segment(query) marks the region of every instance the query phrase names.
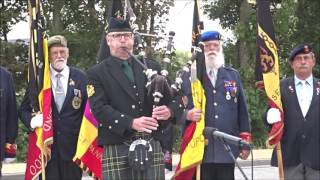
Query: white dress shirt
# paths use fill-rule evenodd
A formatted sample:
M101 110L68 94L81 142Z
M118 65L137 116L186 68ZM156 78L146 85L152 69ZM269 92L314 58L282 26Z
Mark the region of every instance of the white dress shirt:
M207 69L207 74L213 86L215 87L215 85L217 78L218 69Z
M299 79L297 76L294 76L294 80L295 84L296 92L300 107L305 118L312 100L313 94L313 77L312 75L310 76L304 80ZM306 85L303 85L304 84Z
M52 91L55 92L57 83L57 81L56 74L60 73L62 75L60 79L61 79L62 84L64 92L65 97L66 95L68 86L69 74L70 70L68 66L67 66L60 72L55 71L50 64L50 75L51 81ZM53 94L55 98L55 93L54 94L53 92Z

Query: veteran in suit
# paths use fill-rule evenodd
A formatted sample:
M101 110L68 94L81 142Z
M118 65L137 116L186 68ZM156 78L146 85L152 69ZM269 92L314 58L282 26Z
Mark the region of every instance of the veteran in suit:
M62 35L57 35L49 38L48 42L49 50L50 74L53 98L52 103L52 109L53 127L54 131L51 158L46 167L46 179L53 180L80 180L82 176L82 171L72 160L76 150L78 136L87 97L86 88L87 78L83 71L67 65L67 60L69 56L69 50L67 46L67 40ZM27 91L20 108L19 113L21 119L27 128L31 131L38 127L42 127L43 123L43 115L33 113L29 91Z
M0 178L1 176L2 162L7 163L14 161L16 153L17 146L15 142L17 136L18 128L18 121L16 101L14 84L13 79L11 73L4 68L0 66L0 123Z
M306 44L300 44L293 49L289 57L289 63L294 72L294 76L281 80L280 84L281 98L284 116L284 124L283 135L281 141L282 154L284 169L284 173L285 179L295 180L311 180L320 179L320 80L313 76L312 71L316 64L316 58L310 46ZM267 121L270 126L275 123L281 120L279 110L275 108L270 108L267 112ZM274 150L271 163L273 166L277 166L276 152Z
M203 45L204 53L195 63L197 63L197 71L202 68L202 72L199 70L203 87L204 87L206 99L205 114L205 126L217 128L218 130L231 135L240 137L244 140L250 142L251 140L249 116L242 83L238 71L230 67L225 66L221 37L220 33L216 31L206 31L201 36L201 44ZM208 143L205 148L203 160L201 166L201 179L234 179L234 173L235 163L226 150L222 142L211 137L208 138ZM201 110L194 108L192 106L186 113L186 121L199 121L202 114ZM250 151L230 144L231 150L236 159L238 157L245 159L249 156Z
M98 128L98 144L105 147L102 161L103 179L164 179L164 170L163 153L159 142L158 131L162 131L158 122L167 120L174 115L168 106L164 105L153 108L146 96L147 92L146 87L147 79L142 67L127 52L128 50L131 54L133 50L134 40L132 30L128 21L114 18L111 17L109 23L105 38L109 47L111 55L98 64L89 69L87 73L89 78L88 93L90 103L92 111L99 123ZM152 66L153 63L146 62L147 66ZM153 69L155 67L147 67Z

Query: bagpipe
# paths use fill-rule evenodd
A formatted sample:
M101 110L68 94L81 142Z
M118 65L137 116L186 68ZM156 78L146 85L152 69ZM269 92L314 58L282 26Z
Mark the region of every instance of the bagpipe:
M175 92L179 89L172 87L170 81L168 77L168 70L167 72L168 65L171 61L172 56L174 53L174 41L173 41L176 32L170 31L168 35L161 35L144 33L140 33L138 29L138 25L136 23L136 17L129 3L125 6L127 6L127 10L125 16L128 15L131 26L133 30L134 37L135 41L135 50L138 55L136 56L134 55L126 49L124 49L131 57L133 59L140 64L143 68L148 81L146 85L147 91L147 99L154 107L164 105L168 105L174 97ZM145 47L143 37L149 37L165 39L167 40L167 44L164 51L164 55L163 62L166 63L166 68L158 72L154 69L151 69L148 65L145 51ZM174 87L180 87L178 84Z

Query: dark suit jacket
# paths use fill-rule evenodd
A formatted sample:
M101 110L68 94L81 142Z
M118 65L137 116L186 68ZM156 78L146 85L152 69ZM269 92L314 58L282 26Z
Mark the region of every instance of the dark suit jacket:
M4 151L6 142L11 144L15 143L15 140L17 136L18 126L17 110L15 94L15 90L13 80L10 72L6 70L0 66L0 161L2 161L5 155Z
M52 105L53 123L54 135L52 149L52 158L59 156L64 160L72 160L75 153L81 123L87 97L86 86L87 82L87 78L83 72L77 69L70 67L70 71L67 92L65 100L62 108L59 114L55 103L53 93L52 96ZM22 102L19 112L21 119L27 128L31 130L30 123L32 117L31 115L32 109L30 104L30 100L29 93L27 92ZM72 102L75 96L74 90L80 90L81 94L81 105L79 109L73 108Z
M284 113L284 123L283 136L281 140L282 154L284 166L295 166L301 163L316 170L320 170L320 80L315 78L314 77L313 84L314 89L313 92L313 97L308 111L306 117L304 117L300 108L295 88L294 78L290 77L281 81L280 85L281 89L281 97ZM272 165L277 165L276 155L275 150L272 157Z
M120 67L122 60L111 56L99 64L94 66L88 70L89 86L93 85L90 87L94 88L93 94L89 98L90 105L93 113L99 122L98 135L98 142L100 145L113 144L119 144L127 140L129 140L135 131L131 128L133 119L142 116L151 116L152 110L152 105L147 101L146 94L146 89L145 87L147 80L143 72L143 68L135 61L131 61L135 79L135 83L130 82ZM155 63L146 63L151 66ZM154 67L149 67L149 68L154 69Z
M239 136L243 132L250 132L250 128L249 115L246 101L242 84L239 73L235 69L228 67L220 67L218 71L215 87L213 87L206 73L205 74L203 80L205 91L206 100L205 125L207 127L216 127L219 131L235 136ZM209 144L205 147L204 162L215 163L234 163L234 160L230 156L226 150L221 142L212 138L209 138ZM236 158L238 157L240 148L237 146L230 144L231 150L233 154Z

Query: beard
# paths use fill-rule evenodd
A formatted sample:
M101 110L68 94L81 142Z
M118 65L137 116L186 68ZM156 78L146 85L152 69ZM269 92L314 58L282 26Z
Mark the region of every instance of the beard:
M60 72L65 68L66 64L67 61L64 59L58 59L60 60L56 60L54 64L53 62L53 67L56 71Z
M206 68L209 69L216 70L218 69L225 64L225 61L223 52L222 47L221 47L219 52L213 51L212 51L205 53L205 58Z

